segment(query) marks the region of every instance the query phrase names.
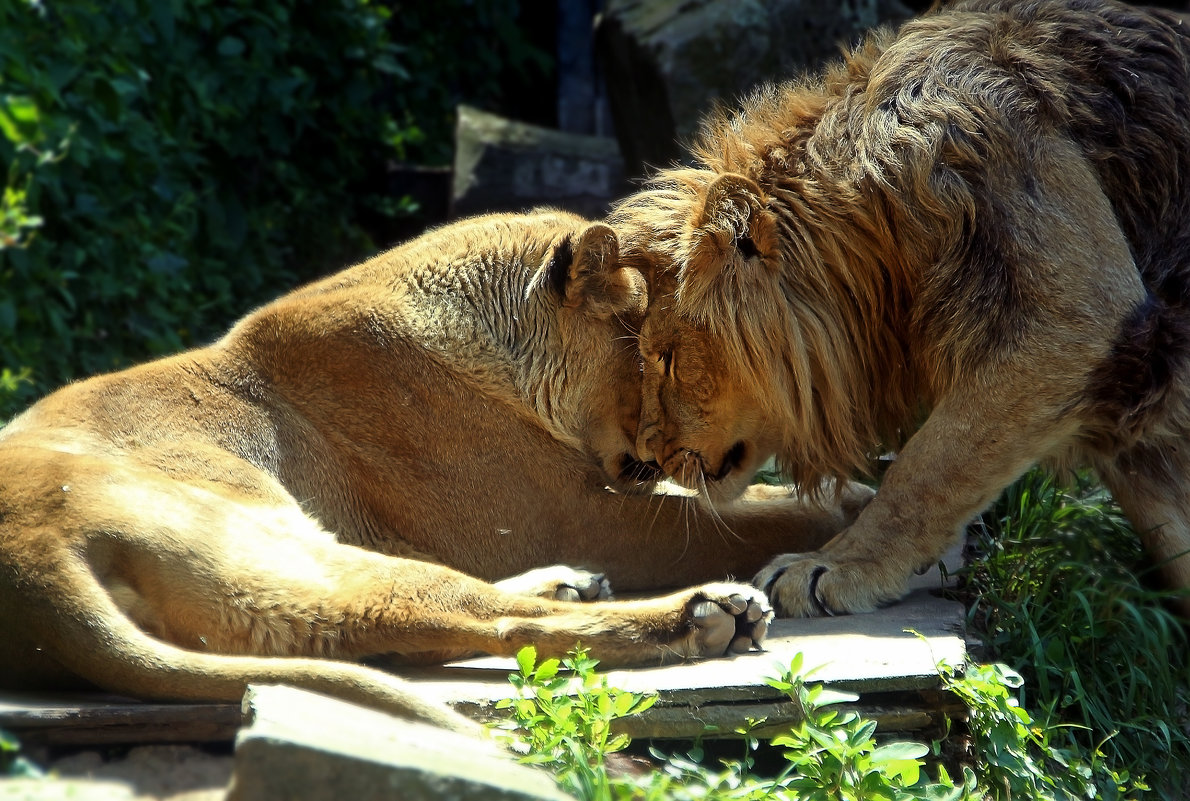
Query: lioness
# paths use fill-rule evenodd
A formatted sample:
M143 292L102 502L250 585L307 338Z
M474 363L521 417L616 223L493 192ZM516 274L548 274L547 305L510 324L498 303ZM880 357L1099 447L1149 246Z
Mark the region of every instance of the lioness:
M678 587L757 569L754 541L776 553L783 537L815 547L845 525L845 510L801 510L796 499L698 514L685 498L610 493L605 485L649 489L655 472L632 457L641 390L633 329L646 304L642 276L617 264L617 241L610 229L561 212L481 217L440 229L339 274L291 293L249 315L214 345L65 387L37 403L0 432L0 685L52 685L71 676L123 694L155 699L238 699L249 682L293 684L456 727L464 725L386 673L344 661L376 656L424 662L474 652L506 655L531 642L543 653L560 654L580 642L608 665L726 654L761 640L771 613L762 594L747 586L716 582L652 600L578 605L561 600L607 597L607 584L598 573L558 567L509 576L556 562L585 565L611 575L625 591Z
M1112 491L1171 583L1190 589L1190 179L1190 48L1186 29L1173 14L1095 0L1027 2L973 0L870 35L840 63L819 76L759 90L736 111L712 115L696 147L697 167L666 170L612 214L626 262L653 273L649 312L639 336L646 376L639 452L689 487L704 482L713 498L734 497L770 453L802 485L863 469L882 448L899 452L876 497L854 524L815 553L780 556L754 577L782 615L815 615L867 610L902 596L909 575L938 559L963 525L1036 461L1094 466Z

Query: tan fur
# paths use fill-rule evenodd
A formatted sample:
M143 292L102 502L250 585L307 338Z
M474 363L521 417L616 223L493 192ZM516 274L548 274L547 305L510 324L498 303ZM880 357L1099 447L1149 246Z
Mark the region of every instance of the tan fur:
M427 662L475 652L508 655L533 642L542 654L560 655L580 642L608 665L721 655L761 640L769 613L763 595L741 584L710 583L654 599L577 605L563 600L607 598L606 573L623 590L660 590L752 573L785 537L814 548L854 517L855 508L816 511L792 499L705 512L685 498L651 495L652 473L632 457L640 394L634 331L645 305L643 278L617 263L617 240L609 228L560 212L482 217L445 227L258 309L211 346L65 387L39 402L0 431L0 684L12 687L80 680L120 693L152 699L238 699L249 682L293 684L459 727L460 719L417 698L398 678L350 662L373 656L393 662ZM587 568L543 567L564 562Z
M696 149L698 165L666 171L612 214L626 261L653 275L649 311L640 336L645 375L639 450L690 487L704 481L713 498L736 495L760 462L773 454L803 486L863 469L883 450L900 452L877 497L852 526L816 553L779 557L755 578L783 614L865 610L900 597L910 573L935 561L960 531L1005 485L1039 460L1097 467L1173 586L1190 587L1190 183L1190 43L1177 17L1103 0L977 0L957 3L892 30L877 31L841 63L819 77L761 89L738 110L712 116Z

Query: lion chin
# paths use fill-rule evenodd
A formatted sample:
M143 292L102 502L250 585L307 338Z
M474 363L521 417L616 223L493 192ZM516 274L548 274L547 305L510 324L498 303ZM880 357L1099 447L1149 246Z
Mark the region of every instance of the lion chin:
M627 452L603 461L603 468L610 488L622 494L639 495L652 494L663 475L661 468L654 461L643 461L632 453Z
M658 469L658 473L668 476L678 485L694 491L712 504L735 501L747 490L764 460L755 458L757 450L744 441L737 441L721 451L721 456L712 458L705 455L708 451L698 451L687 449L679 449Z

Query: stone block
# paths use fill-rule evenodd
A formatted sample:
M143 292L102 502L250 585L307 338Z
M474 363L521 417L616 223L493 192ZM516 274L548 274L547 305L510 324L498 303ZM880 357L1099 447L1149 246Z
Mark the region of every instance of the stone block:
M602 216L610 202L629 191L617 143L613 138L568 133L510 120L466 106L459 106L452 197L452 213L457 216L492 211L521 211L537 206L553 206L588 216Z
M230 801L390 801L396 797L408 801L450 799L482 801L562 801L568 798L546 773L517 763L514 757L492 741L411 722L311 692L280 686L251 686L244 701L248 724L237 737Z

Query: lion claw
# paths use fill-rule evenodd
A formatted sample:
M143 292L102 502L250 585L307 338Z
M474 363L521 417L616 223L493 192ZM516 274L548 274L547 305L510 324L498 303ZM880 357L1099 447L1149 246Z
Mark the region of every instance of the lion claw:
M824 565L818 565L813 571L810 578L809 591L809 597L822 616L833 617L837 615L826 603L819 593L819 582L822 576L830 569Z
M754 578L753 584L761 589L781 617L830 617L859 612L866 612L897 599L904 593L904 579L895 572L882 570L880 565L862 560L837 559L824 551L784 555L773 558Z

